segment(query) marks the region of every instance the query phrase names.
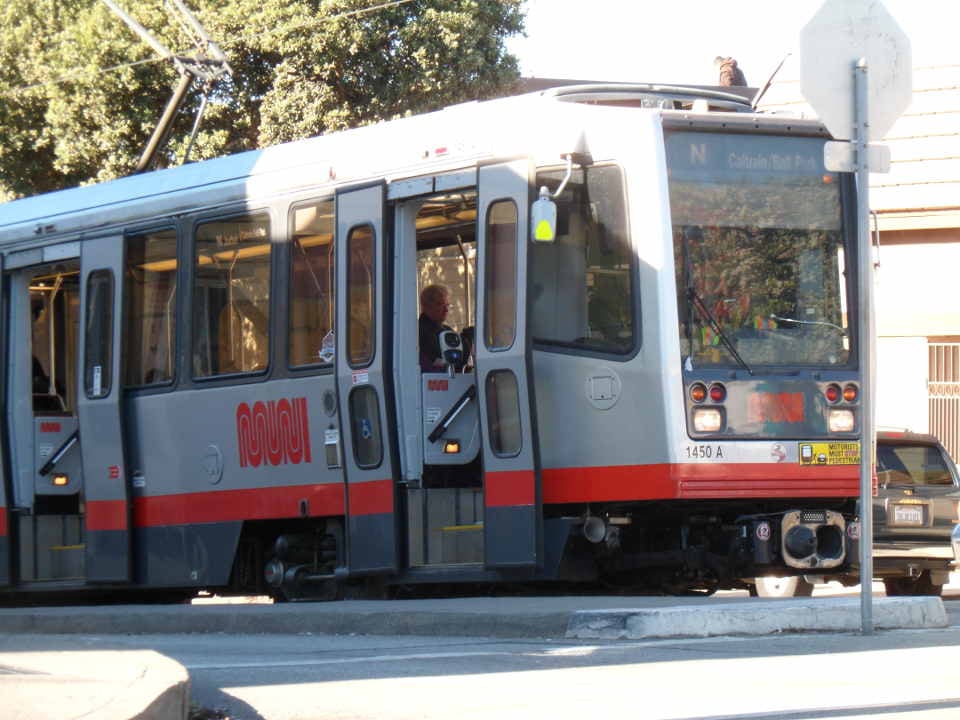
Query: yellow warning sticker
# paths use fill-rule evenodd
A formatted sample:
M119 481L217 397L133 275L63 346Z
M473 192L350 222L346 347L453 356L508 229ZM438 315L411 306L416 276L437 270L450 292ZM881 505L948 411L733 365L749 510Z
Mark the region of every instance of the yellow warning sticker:
M799 461L801 465L852 465L861 464L860 442L815 442L813 443L799 443Z

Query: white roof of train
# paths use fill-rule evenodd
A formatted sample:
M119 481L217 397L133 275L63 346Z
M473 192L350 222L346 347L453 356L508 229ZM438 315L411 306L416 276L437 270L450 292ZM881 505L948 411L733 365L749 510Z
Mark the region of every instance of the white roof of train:
M456 168L484 158L525 154L537 157L558 157L558 142L571 146L581 124L577 118L592 110L580 102L560 102L556 100L608 99L653 88L660 93L665 86L593 85L566 87L495 100L462 104L429 113L219 158L22 199L0 205L0 244L31 245L50 235L79 233L162 214L171 214L207 206L324 185L360 181L374 177L399 178L422 172L434 172ZM711 97L734 105L743 98L714 92ZM683 88L667 88L690 97L699 94ZM542 104L551 103L547 113Z

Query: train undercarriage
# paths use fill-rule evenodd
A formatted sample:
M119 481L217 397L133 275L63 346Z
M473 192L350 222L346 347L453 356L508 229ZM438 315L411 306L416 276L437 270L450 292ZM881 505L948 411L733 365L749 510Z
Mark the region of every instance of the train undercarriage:
M292 524L249 524L241 540L230 587L233 592L266 593L278 600L335 599L346 597L383 597L397 593L429 593L432 587L450 595L453 587L487 593L510 587L552 586L559 592L611 591L676 595L711 593L721 589L749 589L751 578L767 575L841 575L857 557L856 525L851 502L809 501L799 510L794 503L762 502L728 502L685 504L655 502L583 506L547 506L543 520L545 564L534 570L501 571L484 569L481 518L462 512L466 493L472 504L478 491L435 489L426 493L427 521L407 529L405 567L394 574L353 577L348 572L342 519L299 520ZM408 509L408 516L419 517L424 508ZM422 494L410 495L420 501Z

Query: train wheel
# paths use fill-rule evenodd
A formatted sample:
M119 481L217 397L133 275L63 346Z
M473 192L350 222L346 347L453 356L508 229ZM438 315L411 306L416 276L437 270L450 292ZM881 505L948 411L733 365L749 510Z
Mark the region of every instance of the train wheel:
M764 576L755 579L756 596L767 598L811 597L814 585L801 576L780 577Z

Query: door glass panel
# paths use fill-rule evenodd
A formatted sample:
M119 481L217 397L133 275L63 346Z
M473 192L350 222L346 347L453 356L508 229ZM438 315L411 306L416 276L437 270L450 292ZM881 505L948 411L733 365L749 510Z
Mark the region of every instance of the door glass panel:
M113 276L110 270L96 270L88 277L85 332L84 375L85 391L88 398L106 397L111 390L113 297Z
M488 421L488 431L491 449L497 456L510 457L517 455L522 447L521 425L518 384L515 374L509 370L497 370L488 374L486 382L486 397Z
M289 363L291 367L332 363L334 355L333 328L334 308L334 204L332 198L295 209L293 213L291 243L289 325Z
M231 373L250 373L266 370L269 358L270 273L271 249L268 218L262 216L242 216L200 224L196 230L195 275L193 294L193 369L195 377L205 377Z
M381 464L383 452L381 433L379 407L376 392L372 386L366 385L354 389L350 396L350 412L352 436L356 464L362 468L375 468Z
M73 412L76 392L76 372L79 329L79 273L73 269L65 271L52 269L31 277L30 283L32 378L33 406L36 413L68 414Z
M347 296L349 310L347 316L348 358L351 366L365 366L371 362L374 352L374 304L375 300L374 231L369 224L352 228L347 238L348 252Z
M512 346L516 333L517 227L518 215L517 208L513 200L501 200L490 205L487 215L485 278L485 310L484 329L486 346L492 350L503 350Z
M177 244L176 230L166 229L149 233L131 236L126 239L126 267L124 293L124 385L139 386L169 382L174 378L174 345L176 332Z

